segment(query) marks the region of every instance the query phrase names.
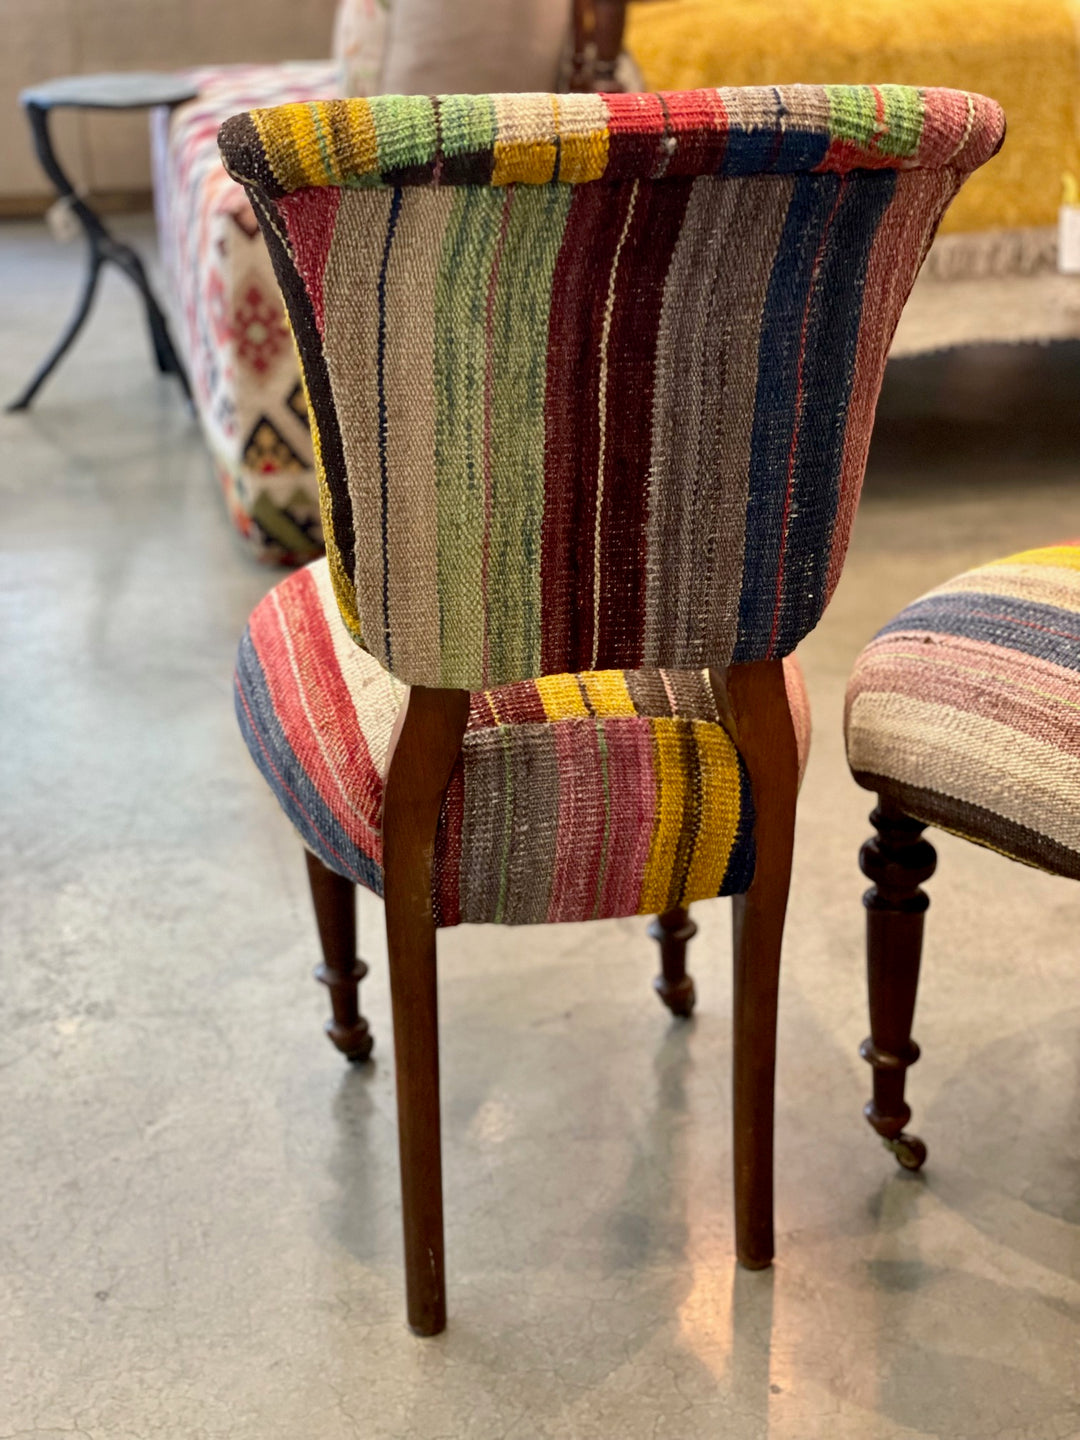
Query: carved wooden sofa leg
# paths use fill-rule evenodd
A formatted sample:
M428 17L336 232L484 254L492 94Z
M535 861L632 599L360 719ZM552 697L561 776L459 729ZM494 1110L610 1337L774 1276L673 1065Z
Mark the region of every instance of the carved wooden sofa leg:
M359 1013L358 985L368 972L368 966L357 957L356 897L354 883L330 869L310 851L305 851L308 877L324 960L314 974L331 992L332 1018L326 1022L325 1031L332 1043L350 1062L359 1063L369 1059L374 1043L367 1020Z
M697 932L697 927L685 907L676 907L654 918L647 933L659 943L661 958L661 974L654 979L653 986L663 1003L676 1017L687 1018L692 1014L696 999L693 978L686 973L686 946Z
M904 1098L906 1070L919 1058L919 1049L911 1037L921 955L924 918L930 899L920 887L935 872L937 856L932 845L922 837L926 825L910 817L884 795L879 795L879 803L870 818L878 833L861 847L860 868L872 883L862 899L867 911L867 962L871 1032L859 1051L873 1068L873 1099L863 1108L867 1120L904 1168L918 1171L928 1155L924 1141L904 1130L912 1114Z

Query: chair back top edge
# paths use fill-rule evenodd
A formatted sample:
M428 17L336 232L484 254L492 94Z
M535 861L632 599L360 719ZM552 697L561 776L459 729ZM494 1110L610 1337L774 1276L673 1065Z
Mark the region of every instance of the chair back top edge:
M892 85L793 85L632 94L543 94L396 96L313 101L251 111L227 119L218 138L226 169L234 178L275 198L310 187L492 186L660 179L677 176L823 173L862 170L952 169L966 174L994 155L1004 139L1004 115L995 101L967 91Z

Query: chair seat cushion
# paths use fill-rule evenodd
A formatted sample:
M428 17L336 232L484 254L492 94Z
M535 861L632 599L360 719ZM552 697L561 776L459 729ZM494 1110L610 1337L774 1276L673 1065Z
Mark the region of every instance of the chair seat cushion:
M892 797L907 813L1040 868L1080 879L1080 542L1024 552L967 572L910 605L883 629L859 657L847 691L846 734L849 765L860 784Z
M754 876L753 811L746 771L734 744L720 723L705 673L647 670L554 676L473 694L464 745L445 797L437 836L433 883L436 917L442 926L471 922L532 923L654 913L704 897L745 891ZM250 752L306 844L332 869L382 894L382 788L407 688L353 642L340 619L325 559L281 581L256 608L240 646L236 680L237 713ZM803 755L808 737L808 713L797 667L786 672Z

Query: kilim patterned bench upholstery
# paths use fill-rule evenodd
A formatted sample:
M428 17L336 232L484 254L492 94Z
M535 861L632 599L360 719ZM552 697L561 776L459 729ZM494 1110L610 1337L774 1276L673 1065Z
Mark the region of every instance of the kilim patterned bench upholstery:
M743 764L719 720L708 680L701 672L646 670L549 677L473 694L464 745L442 806L436 842L434 904L440 926L469 922L534 923L656 913L700 899L747 889L753 872L753 808ZM408 688L351 641L335 605L324 559L283 580L254 611L239 651L236 709L250 752L306 844L327 865L382 896L382 800L390 744ZM792 656L784 665L803 772L810 741L809 711L799 666Z
M445 1326L435 974L437 927L463 920L551 920L658 912L659 995L675 1014L690 1014L694 987L684 968L691 900L729 892L734 898L734 1154L737 1255L752 1269L771 1263L773 1091L778 983L799 776L799 688L785 660L820 617L839 576L859 492L886 355L902 307L949 200L1003 139L1003 116L992 100L956 92L868 86L723 90L661 95L473 95L316 102L235 116L220 131L224 162L249 193L286 301L305 379L328 559L275 590L254 614L237 669L238 712L252 753L303 835L335 1014L330 1037L351 1058L364 1058L372 1043L356 1007L352 906L355 881L383 893L393 1002L409 1324L426 1336Z
M1080 878L1080 542L1024 552L964 573L903 609L876 637L858 659L847 691L846 732L849 764L859 784L894 798L904 813L1054 873Z

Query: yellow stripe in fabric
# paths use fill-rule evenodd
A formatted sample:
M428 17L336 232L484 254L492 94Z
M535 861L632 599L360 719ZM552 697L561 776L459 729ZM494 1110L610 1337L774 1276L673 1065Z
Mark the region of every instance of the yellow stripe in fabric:
M586 135L564 136L561 143L561 153L559 176L561 182L571 184L585 183L601 178L607 166L609 146L609 133L606 129Z
M585 183L601 178L607 167L609 150L608 111L600 95L559 95L557 102L557 130L561 138L558 177L561 182L571 184Z
M626 682L624 673L620 670L585 672L579 677L597 717L632 716L636 713Z
M339 124L345 131L350 152L338 158L338 170L355 180L366 175L373 175L378 169L378 143L376 127L370 104L365 100L352 100L344 109L344 125Z
M295 104L268 110L254 111L252 118L263 145L267 160L283 188L290 190L307 186L326 183L326 173L311 107L305 104Z
M683 888L682 903L715 896L720 892L726 875L739 824L741 791L738 762L734 745L721 726L696 720L693 724L694 742L697 746L702 787L701 817L695 844Z
M668 908L678 838L685 818L686 780L682 760L683 743L679 734L680 722L666 717L653 719L651 723L656 791L656 817L642 883L640 913L661 913Z
M542 677L536 680L536 688L544 707L547 718L551 721L587 716L588 712L575 675L561 674Z
M548 141L518 141L506 143L495 141L492 186L504 186L517 182L529 184L545 184L553 178L557 151L555 145Z
M1080 570L1080 546L1060 545L1023 551L1000 560L992 562L990 568L997 565L1026 564Z

